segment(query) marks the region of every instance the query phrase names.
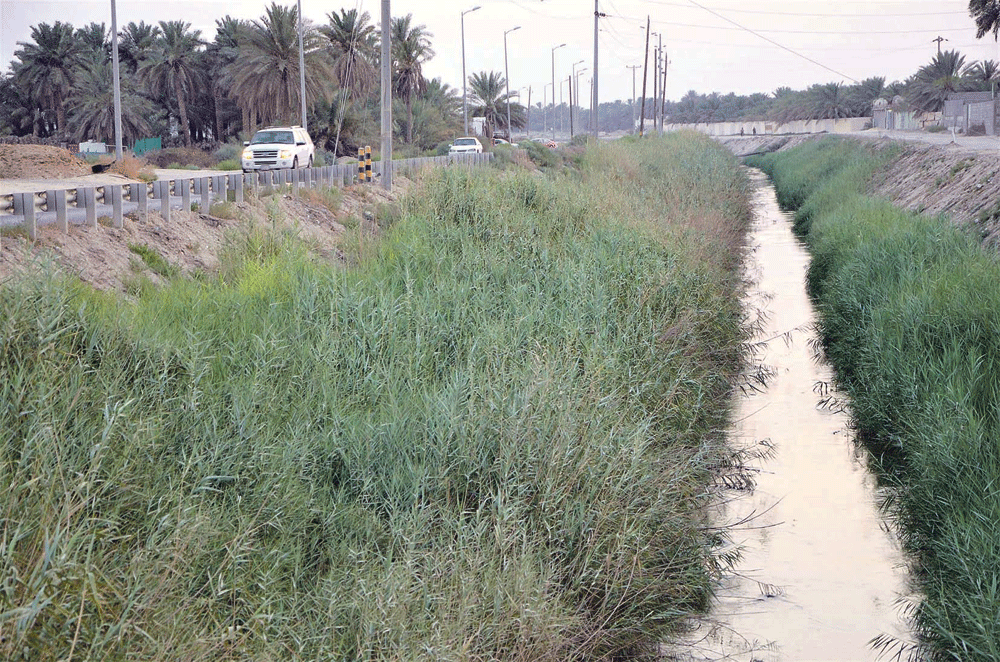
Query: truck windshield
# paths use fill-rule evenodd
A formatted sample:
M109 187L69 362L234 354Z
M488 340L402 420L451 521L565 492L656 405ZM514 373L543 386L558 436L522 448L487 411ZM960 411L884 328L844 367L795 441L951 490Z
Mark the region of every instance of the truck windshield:
M471 138L461 138L455 140L455 145L475 145L475 139Z

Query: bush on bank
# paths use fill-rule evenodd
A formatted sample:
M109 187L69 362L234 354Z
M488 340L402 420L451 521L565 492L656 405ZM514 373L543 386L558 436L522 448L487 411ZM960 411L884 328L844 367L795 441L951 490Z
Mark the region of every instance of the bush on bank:
M254 227L232 237L218 274L143 290L133 302L94 293L50 270L8 280L0 291L0 488L3 492L0 558L0 654L9 659L593 660L652 651L687 615L706 606L714 560L700 510L712 472L723 457L731 380L741 364L740 251L749 216L745 178L729 155L705 138L687 134L627 146L602 146L587 153L578 174L547 179L521 172L446 169L412 197L383 240L355 241L355 268L319 263L296 239Z
M855 142L834 139L816 142L754 161L771 175L787 203L797 205L796 219L809 218L801 228L813 256L808 279L819 313L819 329L826 353L836 369L838 380L850 395L861 439L892 489L890 506L906 548L913 554L916 579L925 598L914 613L922 650L930 659L974 661L1000 660L1000 433L1000 265L995 254L985 251L972 236L941 218L929 218L906 212L865 194L866 178L889 158Z

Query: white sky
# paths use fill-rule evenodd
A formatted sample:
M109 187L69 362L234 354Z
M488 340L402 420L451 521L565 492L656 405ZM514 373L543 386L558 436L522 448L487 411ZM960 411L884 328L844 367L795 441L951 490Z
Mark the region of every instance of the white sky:
M784 85L800 90L812 84L884 76L890 81L904 79L932 58L938 45L931 41L939 35L949 40L941 47L960 50L969 61L1000 58L1000 52L992 36L976 41L974 24L967 11L967 0L915 0L818 2L814 0L696 0L700 7L690 0L599 0L600 10L609 16L601 19L599 61L601 102L632 97L632 73L625 65L642 64L645 18L650 15L653 32L661 32L670 63L666 96L676 100L691 88L699 92L769 93ZM552 79L552 47L566 42L567 46L556 51L557 89L565 81L572 63L583 60L581 82L586 96L593 62L593 2L589 0L391 0L393 15L411 14L431 32L436 55L425 67L425 76L438 77L461 91L461 12L480 4L480 10L465 15L467 73L504 69L503 31L521 26L507 36L511 89L532 87L532 102L541 101L542 87ZM78 27L93 21L110 24L110 0L0 0L0 69L6 70L19 41L30 40L30 27L41 22L67 21ZM117 0L118 23L180 19L190 22L207 39L214 37L215 19L230 14L239 18L259 18L270 0ZM379 22L380 0L301 0L305 17L325 24L327 13L344 7L366 9ZM807 61L742 28L747 28L816 62ZM636 81L641 94L641 68Z

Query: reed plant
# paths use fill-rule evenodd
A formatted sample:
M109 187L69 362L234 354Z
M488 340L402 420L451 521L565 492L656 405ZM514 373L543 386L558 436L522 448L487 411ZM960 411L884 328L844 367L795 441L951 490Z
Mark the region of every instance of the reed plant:
M816 300L822 341L840 382L850 394L860 436L888 489L886 506L913 560L914 576L923 598L914 610L914 622L921 641L911 652L922 659L975 661L1000 660L1000 493L995 489L1000 479L1000 265L994 252L985 250L974 236L943 218L916 215L866 195L858 164L879 160L869 147L839 139L764 159L763 164L777 174L775 183L794 182L787 197L812 210L806 240L814 256L809 273L810 290ZM806 159L812 171L823 171L828 179L805 186L801 177L790 172ZM888 648L900 643L882 639L877 643Z
M629 145L592 147L578 172L549 179L518 171L448 169L426 180L382 238L354 256L350 270L316 260L293 235L248 225L233 233L216 277L173 280L128 302L87 290L48 267L4 283L0 291L0 517L0 654L9 659L504 660L614 659L647 655L710 599L716 531L706 526L702 509L714 469L727 454L724 432L746 332L741 324L739 256L749 217L746 179L730 156L703 137L688 134Z

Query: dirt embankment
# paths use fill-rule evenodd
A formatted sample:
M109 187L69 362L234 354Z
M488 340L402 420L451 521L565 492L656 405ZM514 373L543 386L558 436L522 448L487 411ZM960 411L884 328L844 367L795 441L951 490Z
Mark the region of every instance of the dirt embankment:
M62 148L38 145L0 145L0 179L62 178L86 175L91 174L91 166L83 160Z
M385 214L385 205L395 202L411 183L405 177L396 176L392 195L373 185L347 187L338 195L327 197L312 191L304 191L300 197L279 193L241 203L228 203L213 206L210 214L193 211L172 210L169 223L153 210L144 216L132 214L127 217L122 228L112 228L105 217L94 227L72 225L68 233L61 233L55 224L40 227L37 242L31 242L19 233L0 234L0 282L40 261L52 261L62 269L99 289L126 292L145 277L155 283L163 283L165 270L183 274L212 271L219 265L219 255L229 233L245 231L253 226L287 228L305 240L320 259L343 261L344 256L339 247L349 225L366 235L378 234L379 214ZM142 253L156 253L165 261L158 265L148 264Z
M904 208L918 213L947 216L958 225L973 224L986 243L1000 247L1000 150L988 147L971 147L953 143L941 145L912 141L858 136L857 139L872 141L874 149L883 149L892 143L901 150L898 156L873 179L871 193L883 197ZM789 136L719 137L719 141L739 156L784 150L809 140L820 139L822 135Z

